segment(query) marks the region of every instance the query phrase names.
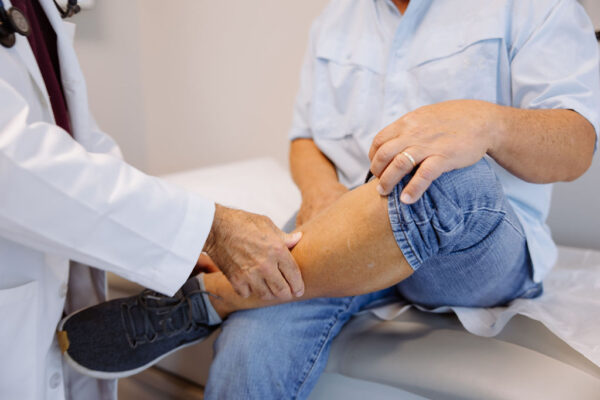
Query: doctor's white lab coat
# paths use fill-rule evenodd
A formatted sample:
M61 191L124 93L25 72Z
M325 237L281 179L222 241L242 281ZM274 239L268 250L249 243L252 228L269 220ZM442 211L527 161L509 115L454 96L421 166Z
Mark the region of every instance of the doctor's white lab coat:
M110 399L116 394L114 381L97 381L74 374L63 362L55 337L56 326L62 314L103 300L105 293L104 273L97 269L108 270L155 290L171 295L183 284L196 262L212 223L215 204L138 171L121 160L119 151L112 139L98 129L89 111L85 83L72 46L74 25L61 20L52 0L39 0L56 32L63 85L75 139L54 124L53 114L44 82L26 38L18 35L14 48L0 47L0 399ZM5 0L5 7L10 8L10 1Z

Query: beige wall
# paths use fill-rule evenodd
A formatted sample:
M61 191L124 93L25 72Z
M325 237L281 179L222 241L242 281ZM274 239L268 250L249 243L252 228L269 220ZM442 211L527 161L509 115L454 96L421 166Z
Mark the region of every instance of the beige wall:
M102 0L92 9L77 17L78 33L76 44L88 82L92 107L102 128L115 137L122 147L128 161L150 173L158 174L256 156L274 156L283 163L287 162L287 132L291 119L293 101L298 84L298 76L311 22L324 6L327 0L283 1L279 0L233 1L183 0L175 2L152 0Z
M596 28L596 29L600 29L600 1L596 0L580 0L580 2L584 7L587 11L590 17Z
M146 169L147 161L145 122L142 92L140 47L139 0L102 0L97 2L92 10L82 12L71 20L77 24L75 45L87 82L91 108L102 129L112 135L120 145L127 160L138 168Z

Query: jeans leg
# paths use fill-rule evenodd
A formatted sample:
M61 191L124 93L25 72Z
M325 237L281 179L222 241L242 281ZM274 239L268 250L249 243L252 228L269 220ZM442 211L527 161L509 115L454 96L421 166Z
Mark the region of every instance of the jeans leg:
M205 399L259 399L263 400L276 399L302 399L307 398L325 367L332 341L351 316L375 301L390 295L394 291L390 289L361 296L338 298L320 298L259 309L237 312L233 314L224 322L221 333L215 344L215 358L211 366L205 394Z
M487 307L501 305L517 297L540 295L542 285L532 282L532 266L522 226L504 194L501 185L486 160L482 160L473 166L444 174L434 182L419 201L412 205L402 204L399 200L400 193L410 177L403 180L388 198L390 220L396 241L415 273L397 286L399 293L413 303L431 307L446 305L478 307Z

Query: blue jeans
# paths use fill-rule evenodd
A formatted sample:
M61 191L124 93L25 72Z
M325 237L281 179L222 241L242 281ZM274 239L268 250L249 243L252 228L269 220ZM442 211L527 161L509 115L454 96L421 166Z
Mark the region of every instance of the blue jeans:
M377 303L396 299L428 307L447 306L485 307L501 305L519 297L536 297L542 293L542 285L532 282L532 267L523 230L489 164L482 160L473 166L444 174L434 182L422 198L412 206L399 202L400 192L410 177L406 177L388 197L388 212L395 238L406 259L415 271L411 277L388 289L364 295L340 298L323 298L234 313L223 323L222 332L215 345L215 355L205 393L206 399L306 399L325 367L332 341L354 314Z

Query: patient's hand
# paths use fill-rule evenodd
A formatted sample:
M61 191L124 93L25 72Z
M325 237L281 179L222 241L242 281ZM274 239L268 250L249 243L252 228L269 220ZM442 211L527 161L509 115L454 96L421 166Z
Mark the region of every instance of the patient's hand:
M247 297L253 294L266 300L275 299L290 300L293 294L298 297L304 293L304 285L299 268L289 250L297 244L301 237L301 233L286 234L278 229L268 217L227 208L217 204L212 229L206 242L204 250L227 277L238 294L243 297Z
M404 115L375 135L369 154L371 161L371 172L380 179L378 190L381 195L387 196L402 179L415 168L415 173L403 190L400 199L403 203L411 204L417 201L428 188L442 173L470 166L479 161L493 145L496 130L501 126L500 117L504 108L488 102L475 100L455 100L425 106Z
M296 219L296 226L300 226L308 221L335 202L343 195L348 192L347 188L339 182L334 183L325 187L315 188L302 194L302 203Z

